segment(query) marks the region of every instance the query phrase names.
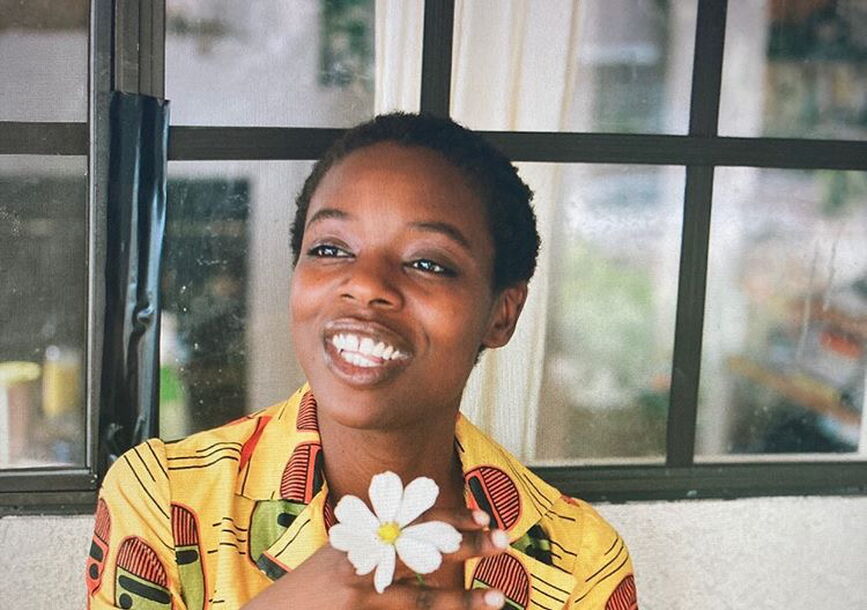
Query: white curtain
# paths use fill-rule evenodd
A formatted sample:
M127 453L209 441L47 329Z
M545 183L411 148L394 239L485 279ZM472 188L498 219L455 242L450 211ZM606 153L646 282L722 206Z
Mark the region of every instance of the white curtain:
M579 2L571 0L551 0L541 3L524 0L457 0L453 52L451 116L459 122L474 129L558 131L565 128L577 69L577 34L580 25ZM523 460L534 459L539 400L545 344L549 260L547 248L560 186L559 170L555 165L522 164L519 172L535 193L534 203L543 244L536 274L518 328L508 347L486 351L471 377L462 404L463 413ZM376 0L376 111L419 108L420 57L423 3L394 0Z
M375 11L375 86L374 109L377 114L398 110L418 111L420 102L421 54L423 26L423 0L376 0Z

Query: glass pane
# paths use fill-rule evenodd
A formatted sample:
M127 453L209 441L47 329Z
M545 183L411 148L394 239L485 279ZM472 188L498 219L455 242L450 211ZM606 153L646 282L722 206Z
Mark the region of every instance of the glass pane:
M88 16L89 0L70 0L58 3L47 0L0 0L0 111L0 121L85 121L87 117Z
M160 368L160 433L167 440L220 424L288 397L304 379L292 355L288 314L288 292L291 269L289 229L294 212L294 198L312 165L308 162L169 163L167 231L162 275L163 297Z
M599 461L609 458L664 459L682 217L683 169L670 167L594 165L562 166L562 189L549 230L547 334L534 464Z
M721 168L717 170L711 231L698 429L698 453L708 459L733 454L856 453L863 457L867 449L863 420L867 345L867 174L859 172L775 170Z
M864 139L867 135L867 3L857 0L803 2L772 0L731 0L728 10L720 115L720 134L732 136L763 136L844 139Z
M641 0L460 0L456 1L452 115L472 128L494 130L639 132L687 133L689 102L697 1L659 2Z
M85 363L87 228L87 204L86 158L22 156L0 156L0 329L0 468L22 468L38 466L83 465L84 459L85 417Z
M172 120L174 124L306 126L337 127L349 126L373 116L374 112L394 108L418 109L422 12L420 0L384 7L376 14L374 0L260 0L242 3L225 0L168 0L166 8L166 92L172 103Z

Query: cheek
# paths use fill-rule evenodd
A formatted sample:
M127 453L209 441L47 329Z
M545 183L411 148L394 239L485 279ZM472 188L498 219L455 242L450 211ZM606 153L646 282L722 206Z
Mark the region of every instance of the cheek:
M323 289L322 283L317 281L314 274L305 268L298 266L293 274L290 286L289 310L293 332L303 329L296 328L296 324L301 323L312 318L319 309L321 304L321 293Z
M475 361L477 350L483 339L487 321L487 300L484 294L465 295L460 299L444 299L440 306L433 309L428 317L427 326L438 339L438 343L448 352L448 356L453 358L459 354L467 354L467 361Z

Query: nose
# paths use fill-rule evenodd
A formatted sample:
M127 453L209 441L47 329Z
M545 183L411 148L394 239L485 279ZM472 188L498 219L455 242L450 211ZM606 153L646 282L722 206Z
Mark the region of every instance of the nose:
M362 306L384 309L400 309L403 305L403 297L398 286L397 271L385 260L372 255L366 256L359 256L353 264L348 266L346 278L341 296L345 299L353 301Z

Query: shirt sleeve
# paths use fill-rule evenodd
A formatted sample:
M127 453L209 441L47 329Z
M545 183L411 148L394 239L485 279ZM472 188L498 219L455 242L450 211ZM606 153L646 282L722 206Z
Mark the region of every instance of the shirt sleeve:
M570 501L581 510L581 544L575 574L578 583L565 608L572 610L638 610L638 604L633 565L625 542L615 529L609 524L588 504L579 500Z
M99 494L95 518L95 525L86 570L88 608L94 610L141 607L171 610L186 610L178 588L179 582L172 528L170 491L164 445L160 440L149 440L125 453L109 469Z

